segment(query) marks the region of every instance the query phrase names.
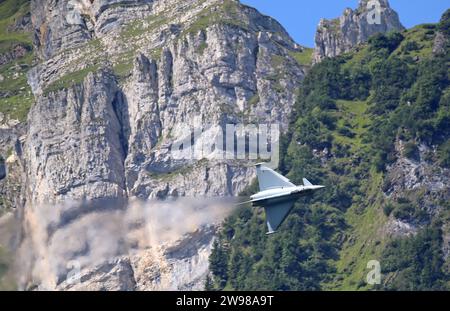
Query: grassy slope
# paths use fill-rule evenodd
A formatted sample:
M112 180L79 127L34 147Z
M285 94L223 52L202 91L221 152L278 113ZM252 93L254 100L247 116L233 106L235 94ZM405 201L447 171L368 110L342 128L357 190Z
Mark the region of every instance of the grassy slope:
M0 98L0 111L10 119L15 119L21 121L25 120L32 103L33 99L29 85L27 84L26 73L31 65L33 58L32 52L28 52L25 56L11 63L6 64L0 67L0 75L3 77L3 81L0 81L0 91L8 93L8 97ZM7 30L9 25L13 24L17 18L29 12L29 1L21 0L6 0L0 4L0 53L4 53L10 50L18 44L21 44L31 48L32 44L30 33L16 32L10 32Z
M345 212L345 220L349 227L347 230L347 238L341 251L339 260L332 263L337 268L337 277L330 283L323 284L324 289L335 290L346 290L367 289L364 282L367 272L366 263L371 260L378 260L382 250L386 242L378 235L379 228L383 226L387 219L384 215L381 206L383 200L381 191L380 190L383 178L382 174L372 170L370 173L370 178L363 182L363 187L368 195L366 200L367 204L361 213L361 202L356 202ZM363 139L371 122L371 118L368 112L368 102L339 100L337 103L338 108L335 114L338 119L338 128L345 124L350 127L355 136L352 138L342 135L337 130L333 133L334 141L347 146L353 155L365 150L365 145ZM342 161L348 161L351 159L343 158Z
M305 49L301 52L289 52L289 53L300 65L304 65L308 66L311 65L312 61L312 57L314 49L310 48L303 48Z
M358 201L345 213L345 220L350 227L347 231L348 237L341 251L339 260L333 263L337 269L337 278L332 282L324 284L324 288L331 290L369 290L374 288L365 282L369 269L365 266L369 260L377 260L381 262L381 268L383 272L381 254L388 240L380 231L388 219L384 214L382 208L384 198L381 189L383 181L383 174L372 170L370 179L364 182L368 196L365 200L368 204L360 213L361 207ZM357 152L364 149L363 137L373 117L367 111L368 103L353 101L347 101L339 100L338 105L338 126L346 123L351 125L351 130L357 135L353 138L346 137L334 132L335 141L349 145L352 152ZM434 33L429 30L434 29L434 25L420 25L403 32L405 39L391 56L424 58L431 56ZM368 51L367 46L349 54L350 58L347 63L350 66L360 63L366 58ZM408 51L405 47L410 42L416 43L416 48Z

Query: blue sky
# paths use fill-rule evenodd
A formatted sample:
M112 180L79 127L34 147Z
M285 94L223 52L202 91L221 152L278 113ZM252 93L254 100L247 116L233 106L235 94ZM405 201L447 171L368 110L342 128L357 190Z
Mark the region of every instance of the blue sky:
M298 43L310 47L314 47L314 36L317 25L321 18L333 18L341 15L346 7L356 8L358 4L358 0L241 0L241 2L256 8L264 14L272 16L282 24L294 39ZM450 0L390 0L391 5L399 14L401 22L405 27L409 28L418 24L438 22L443 12L450 7Z

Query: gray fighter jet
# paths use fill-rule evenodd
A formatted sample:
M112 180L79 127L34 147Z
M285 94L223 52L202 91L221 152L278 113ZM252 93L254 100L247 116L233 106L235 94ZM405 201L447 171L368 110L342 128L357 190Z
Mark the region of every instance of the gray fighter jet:
M292 183L288 179L261 163L256 165L257 175L259 184L260 192L250 196L251 202L253 206L260 206L264 207L266 215L266 219L268 230L267 234L275 233L278 228L288 215L297 199L302 196L309 195L314 191L325 187L323 186L311 184L306 178L303 178L303 186L297 186Z

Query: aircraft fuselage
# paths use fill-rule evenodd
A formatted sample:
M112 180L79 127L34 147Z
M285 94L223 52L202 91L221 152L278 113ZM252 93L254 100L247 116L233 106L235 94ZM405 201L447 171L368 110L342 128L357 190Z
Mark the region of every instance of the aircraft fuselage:
M305 196L311 193L312 191L323 188L323 186L295 186L291 187L283 187L268 189L257 193L251 196L250 198L253 206L264 206L268 204L272 204L281 203L294 200L302 196Z

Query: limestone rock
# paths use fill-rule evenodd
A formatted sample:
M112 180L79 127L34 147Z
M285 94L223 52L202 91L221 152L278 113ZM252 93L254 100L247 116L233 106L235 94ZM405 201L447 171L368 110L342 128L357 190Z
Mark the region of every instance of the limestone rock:
M85 271L76 278L80 279L72 279L63 283L59 286L59 290L72 291L134 291L136 286L133 271L129 258L119 258L110 262L106 262L91 270Z
M450 46L450 41L448 37L442 32L438 31L436 35L433 46L433 54L438 56L447 53L448 49L449 44Z
M437 215L440 211L441 206L438 202L442 200L446 201L450 200L450 193L448 190L448 181L450 178L450 169L437 166L432 162L427 161L426 159L436 155L436 150L423 144L418 147L419 151L419 155L417 159L409 159L403 155L403 149L404 143L398 139L395 145L398 157L396 161L387 167L387 174L384 192L387 198L394 200L405 197L410 193L424 193L420 200L420 208L428 214L432 216ZM394 219L392 216L387 226L389 234L404 235L414 234L423 223L415 220L410 221Z
M24 181L24 232L33 237L38 237L34 224L51 221L42 231L50 246L70 237L72 232L86 226L85 221L102 213L103 219L114 216L117 211L129 209L129 201L137 198L143 200L177 197L229 197L238 195L255 177L254 168L245 160L216 158L207 153L199 158L175 158L170 148L185 135L185 125L204 129L192 148L199 148L204 141L215 141L227 124L279 124L282 130L286 130L297 92L306 70L292 55L303 51L276 21L234 0L147 0L55 1L33 0L31 10L36 48L41 60L28 74L28 81L37 100L29 114L26 138L23 143ZM86 261L91 252L91 242L68 244L63 253L64 263L80 256L88 263L82 270L81 285L69 284L65 279L66 267L59 265L46 285L58 289L123 290L180 289L201 289L208 270L208 258L217 224L212 219L200 226L193 226L181 236L160 246L152 244L127 251L119 247L100 262ZM63 206L68 202L79 202L56 218L34 211L40 207ZM24 289L30 280L23 280ZM33 270L34 276L44 275Z
M385 33L391 31L403 30L404 28L400 22L398 15L390 6L387 0L360 0L359 7L355 10L347 8L341 17L331 20L322 19L319 24L315 38L315 48L313 58L314 62L317 63L328 57L332 58L341 54L349 51L358 44L366 42L371 36L377 33Z

